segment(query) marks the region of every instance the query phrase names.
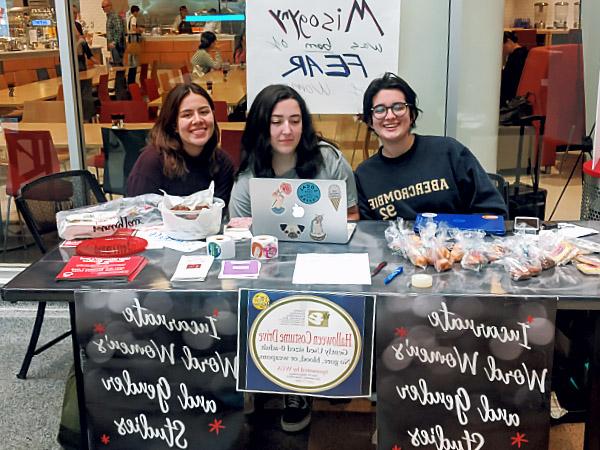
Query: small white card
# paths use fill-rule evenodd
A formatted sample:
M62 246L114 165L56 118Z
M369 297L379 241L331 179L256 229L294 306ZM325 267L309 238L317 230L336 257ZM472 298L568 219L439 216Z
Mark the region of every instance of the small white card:
M183 255L180 259L175 272L170 281L204 281L209 271L215 257L208 255Z
M367 253L351 253L329 254L310 253L306 254L297 254L292 283L297 284L338 284L371 285L371 279L369 261L369 257Z

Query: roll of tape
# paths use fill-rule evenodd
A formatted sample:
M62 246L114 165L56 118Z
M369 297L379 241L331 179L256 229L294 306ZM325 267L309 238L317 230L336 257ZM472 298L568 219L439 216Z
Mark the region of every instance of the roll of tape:
M256 259L263 260L267 260L275 258L278 256L278 240L276 237L269 235L259 235L253 237L251 241L251 256Z
M235 257L235 243L233 239L229 236L223 235L214 235L206 238L207 246L207 254L212 256L216 259L230 259Z
M414 274L411 278L411 283L413 287L418 288L427 288L432 287L432 276L428 274Z

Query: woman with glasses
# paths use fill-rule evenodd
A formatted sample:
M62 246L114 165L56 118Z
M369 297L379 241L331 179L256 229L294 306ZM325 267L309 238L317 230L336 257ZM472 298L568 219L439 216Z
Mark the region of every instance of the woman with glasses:
M361 219L392 220L398 217L414 220L417 214L426 212L441 213L487 213L507 216L506 206L503 199L476 158L464 145L449 137L426 136L413 133L419 112L416 94L406 81L390 72L372 81L363 95L363 120L378 136L382 144L377 153L360 165L355 172Z

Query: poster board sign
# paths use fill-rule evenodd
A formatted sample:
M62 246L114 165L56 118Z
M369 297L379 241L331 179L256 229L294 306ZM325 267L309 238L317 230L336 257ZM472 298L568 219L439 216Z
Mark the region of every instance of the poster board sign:
M227 292L160 291L140 292L130 290L78 291L75 297L78 342L85 355L82 363L89 432L90 448L107 449L235 449L244 447L240 441L244 422L242 394L235 390L237 370L236 346L237 318L237 293Z
M238 389L246 391L284 393L292 392L324 397L363 397L371 395L372 354L375 298L371 295L365 295L240 289L239 347L240 375L238 381Z
M468 448L473 450L492 448L548 449L550 410L550 378L553 360L553 347L557 298L491 297L472 297L423 295L388 301L379 298L377 314L377 404L378 448L407 450L421 448Z
M363 93L371 80L387 71L398 71L400 14L400 0L334 0L326 1L308 0L301 2L294 0L279 0L275 2L264 0L254 0L247 3L247 83L249 105L263 88L271 84L286 84L296 89L306 101L311 113L333 114L346 113L357 114L361 109Z

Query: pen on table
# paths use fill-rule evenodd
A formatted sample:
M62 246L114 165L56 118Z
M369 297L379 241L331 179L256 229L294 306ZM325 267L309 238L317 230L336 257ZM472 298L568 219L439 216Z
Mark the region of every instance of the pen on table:
M388 275L386 277L384 280L384 284L389 284L394 278L402 273L403 273L403 266L398 266L395 270Z
M387 264L387 262L385 261L381 261L372 272L371 275L373 277L377 275Z

